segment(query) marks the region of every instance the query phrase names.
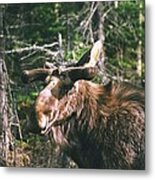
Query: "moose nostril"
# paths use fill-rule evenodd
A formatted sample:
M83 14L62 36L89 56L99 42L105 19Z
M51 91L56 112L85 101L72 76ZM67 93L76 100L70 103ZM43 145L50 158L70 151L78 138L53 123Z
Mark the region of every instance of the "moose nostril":
M47 125L40 127L40 130L41 134L45 134L47 127Z
M46 129L46 125L45 127L41 129L41 131L45 131Z
M45 127L41 129L41 134L46 134L48 128L47 124Z
M45 115L42 115L42 117L39 122L39 126L41 130L45 130L47 125L47 120Z

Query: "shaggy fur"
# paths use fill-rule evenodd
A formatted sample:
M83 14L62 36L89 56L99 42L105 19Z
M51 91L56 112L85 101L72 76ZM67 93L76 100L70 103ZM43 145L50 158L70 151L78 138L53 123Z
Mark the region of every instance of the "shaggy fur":
M47 87L42 91L38 97L36 103L36 111L38 122L42 122L46 116L46 129L44 132L48 133L53 142L61 147L62 151L67 153L78 165L81 168L93 168L116 169L145 169L145 145L144 141L145 135L144 108L144 92L126 83L120 84L114 84L110 83L106 86L99 85L85 80L79 80L74 85L64 96L59 99L52 94L52 88L47 94Z

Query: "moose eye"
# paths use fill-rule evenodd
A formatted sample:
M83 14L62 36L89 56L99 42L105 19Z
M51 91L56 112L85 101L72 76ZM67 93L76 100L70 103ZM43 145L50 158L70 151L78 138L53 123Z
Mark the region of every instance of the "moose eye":
M53 80L52 85L54 86L56 84Z

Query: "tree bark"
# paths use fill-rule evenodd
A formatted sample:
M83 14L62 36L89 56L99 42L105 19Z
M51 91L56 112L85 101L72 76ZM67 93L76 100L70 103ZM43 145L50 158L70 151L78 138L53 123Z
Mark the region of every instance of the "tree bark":
M142 33L141 30L142 32L142 27L143 17L142 10L143 6L143 2L140 2L139 7L139 37L137 49L137 73L140 78L141 78L142 74Z
M4 54L5 44L5 40L3 30L3 15L5 8L5 6L4 5L0 5L0 104L1 102L0 107L0 165L3 166L7 165L7 161L10 150L12 146L12 137L10 121L11 117L10 109L11 109L9 102L8 83L8 76L6 66L4 59L5 59Z

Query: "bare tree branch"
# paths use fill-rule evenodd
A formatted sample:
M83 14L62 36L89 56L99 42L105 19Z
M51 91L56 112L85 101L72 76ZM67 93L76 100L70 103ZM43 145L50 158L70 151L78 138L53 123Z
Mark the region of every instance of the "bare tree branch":
M94 6L95 2L92 2L91 9L90 10L90 14L87 20L84 25L84 29L83 34L84 36L88 28L93 16L97 9L99 4L99 2L97 2L95 8ZM94 7L94 8L93 9L93 7Z
M5 54L20 53L27 51L31 51L35 50L36 51L37 50L46 52L48 55L56 56L58 53L58 51L52 51L49 49L47 48L51 48L59 44L56 42L55 42L51 44L44 44L43 46L39 46L35 45L35 44L29 47L21 48L20 48L9 50L4 51Z

